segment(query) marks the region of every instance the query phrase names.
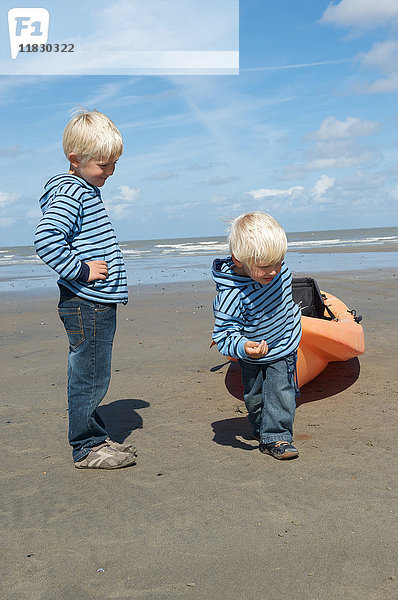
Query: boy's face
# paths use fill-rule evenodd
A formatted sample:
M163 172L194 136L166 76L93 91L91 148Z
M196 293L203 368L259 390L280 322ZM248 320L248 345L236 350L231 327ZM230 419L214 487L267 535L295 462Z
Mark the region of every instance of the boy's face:
M269 265L262 263L254 263L250 265L247 265L239 261L233 256L232 256L236 269L237 274L244 275L249 277L255 281L263 285L267 285L280 273L281 269L281 262L274 264Z
M72 173L82 178L92 185L99 187L104 185L108 177L112 175L114 172L117 161L112 159L108 160L102 160L93 158L84 163L78 160L77 156L71 153L69 157L72 167Z

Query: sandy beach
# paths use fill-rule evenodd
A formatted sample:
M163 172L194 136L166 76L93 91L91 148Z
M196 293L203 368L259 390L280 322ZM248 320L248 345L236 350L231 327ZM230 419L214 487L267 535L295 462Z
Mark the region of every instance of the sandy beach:
M0 587L3 600L179 599L246 600L289 598L304 600L392 600L398 598L396 530L393 512L396 508L396 365L398 350L398 269L329 273L316 276L321 288L335 295L363 316L367 352L361 357L344 363L334 363L302 390L295 421L295 441L300 453L299 460L280 462L260 453L251 435L240 394L239 373L214 349L209 349L213 320L211 305L215 287L207 282L130 287L130 304L119 309L111 386L100 410L114 440L137 442L138 465L111 472L74 469L67 440L66 381L67 340L56 310L57 293L2 293L0 307L1 357L1 434L3 453L1 464L2 569Z

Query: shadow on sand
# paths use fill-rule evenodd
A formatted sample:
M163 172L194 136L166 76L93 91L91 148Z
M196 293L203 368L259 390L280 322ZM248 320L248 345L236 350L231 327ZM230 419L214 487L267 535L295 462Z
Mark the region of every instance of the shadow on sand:
M357 357L344 362L335 362L329 363L326 369L313 380L301 388L301 394L297 399L297 407L303 404L331 397L347 389L358 379L360 372L360 364ZM250 450L256 449L257 445L251 445L237 439L237 436L257 444L253 439L250 424L245 416L213 422L212 426L214 435L213 441L219 444ZM230 362L225 378L225 384L229 393L236 398L243 401L243 388L241 380L241 372L238 362ZM211 368L212 371L216 371L224 365Z
M112 439L122 444L129 435L133 431L143 427L143 420L136 410L151 406L148 402L138 399L120 399L109 404L100 406L96 410L105 423L107 431Z
M258 442L253 438L251 425L246 417L238 417L217 421L212 423L212 426L214 434L213 441L221 445L225 445L244 450L256 450L258 446ZM251 443L246 443L245 439L250 442ZM237 438L244 438L241 440Z

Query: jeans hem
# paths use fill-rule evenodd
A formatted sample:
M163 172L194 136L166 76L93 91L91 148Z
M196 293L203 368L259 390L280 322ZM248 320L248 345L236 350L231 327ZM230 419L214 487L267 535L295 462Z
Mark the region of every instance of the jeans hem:
M74 462L78 462L83 459L88 455L91 450L91 448L84 448L75 455L73 455L73 460Z
M81 460L87 456L91 451L93 448L105 442L106 438L101 442L96 442L95 446L91 447L87 447L87 446L83 448L77 452L73 454L73 462L77 462Z
M280 441L285 441L291 444L293 440L292 436L284 434L278 435L272 434L274 435L270 435L261 437L261 443L266 444L268 444Z

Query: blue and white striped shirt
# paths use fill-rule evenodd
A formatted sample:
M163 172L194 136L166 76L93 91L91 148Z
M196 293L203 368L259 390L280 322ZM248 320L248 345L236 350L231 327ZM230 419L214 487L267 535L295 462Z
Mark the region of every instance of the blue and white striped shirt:
M267 285L263 285L246 276L237 275L233 268L233 262L231 258L215 259L213 264L212 275L216 283L218 293L213 302L213 308L215 319L213 338L222 354L250 362L257 362L268 363L288 355L297 350L301 335L301 313L299 307L293 302L292 293L292 276L286 264L282 262L281 272ZM268 352L263 358L250 358L243 349L247 340L258 341L265 340L268 346Z
M43 215L38 224L35 237L36 251L40 258L60 275L59 283L66 287L77 295L90 300L106 303L126 303L128 299L126 271L122 255L112 226L102 201L99 188L74 175L62 174L53 177L45 184L45 192L39 202ZM106 281L98 280L89 283L78 279L81 275L83 262L94 260L102 260L107 263L108 275Z

